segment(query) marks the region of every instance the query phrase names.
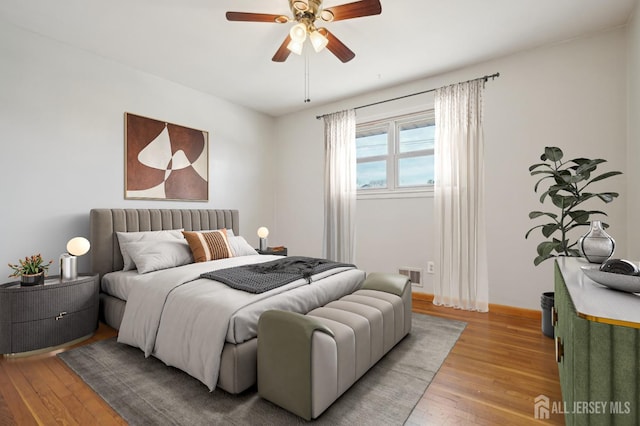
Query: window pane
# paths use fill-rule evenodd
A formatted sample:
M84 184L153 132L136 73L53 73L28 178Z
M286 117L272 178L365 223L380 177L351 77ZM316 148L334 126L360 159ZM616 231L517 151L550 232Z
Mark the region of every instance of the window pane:
M388 139L386 130L376 129L378 130L374 130L363 132L358 132L356 139L356 157L357 159L375 156L386 155L388 154Z
M432 185L434 184L434 158L432 154L427 156L421 156L402 158L398 160L398 186L402 187Z
M379 161L361 162L357 163L357 189L370 189L385 188L387 187L386 170L386 160Z
M399 149L400 153L403 153L434 148L435 134L435 124L424 121L419 122L407 123L399 125Z

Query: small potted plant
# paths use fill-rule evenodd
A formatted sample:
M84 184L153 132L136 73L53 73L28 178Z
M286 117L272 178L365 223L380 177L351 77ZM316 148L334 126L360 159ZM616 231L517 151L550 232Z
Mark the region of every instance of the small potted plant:
M25 257L24 260L20 259L18 264L7 264L14 272L8 277L20 277L22 285L36 285L44 283L44 277L49 267L54 262L51 260L47 263L44 262L41 254L34 255Z

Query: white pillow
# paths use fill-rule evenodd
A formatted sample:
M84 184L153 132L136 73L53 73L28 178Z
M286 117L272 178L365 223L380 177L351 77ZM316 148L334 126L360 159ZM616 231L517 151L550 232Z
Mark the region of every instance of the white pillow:
M183 239L182 229L176 230L149 231L137 232L116 232L124 263L123 271L136 269L136 266L134 262L127 252L125 245L132 242L147 241L154 241L179 240Z
M131 242L124 245L128 254L130 255L137 268L138 273L142 274L154 271L193 263L194 261L190 248L186 240L182 239L176 240L147 241Z
M251 255L258 255L257 251L250 245L248 243L243 237L239 236L228 236L228 242L230 247L233 253L234 257L244 256Z

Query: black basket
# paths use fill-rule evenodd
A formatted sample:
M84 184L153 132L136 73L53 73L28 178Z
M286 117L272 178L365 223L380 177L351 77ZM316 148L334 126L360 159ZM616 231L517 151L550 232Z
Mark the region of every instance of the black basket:
M554 338L554 329L552 317L552 312L554 305L554 292L544 292L541 297L542 319L542 331L545 336L552 338Z

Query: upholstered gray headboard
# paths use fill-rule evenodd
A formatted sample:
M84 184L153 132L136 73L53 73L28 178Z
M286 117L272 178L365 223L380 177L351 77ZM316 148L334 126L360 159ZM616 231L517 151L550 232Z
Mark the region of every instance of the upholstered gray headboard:
M239 210L160 209L91 209L90 214L91 270L95 273L99 273L101 278L105 273L123 269L123 260L117 239L116 232L129 232L183 229L190 231L208 230L224 228L233 229L235 235L239 235Z

